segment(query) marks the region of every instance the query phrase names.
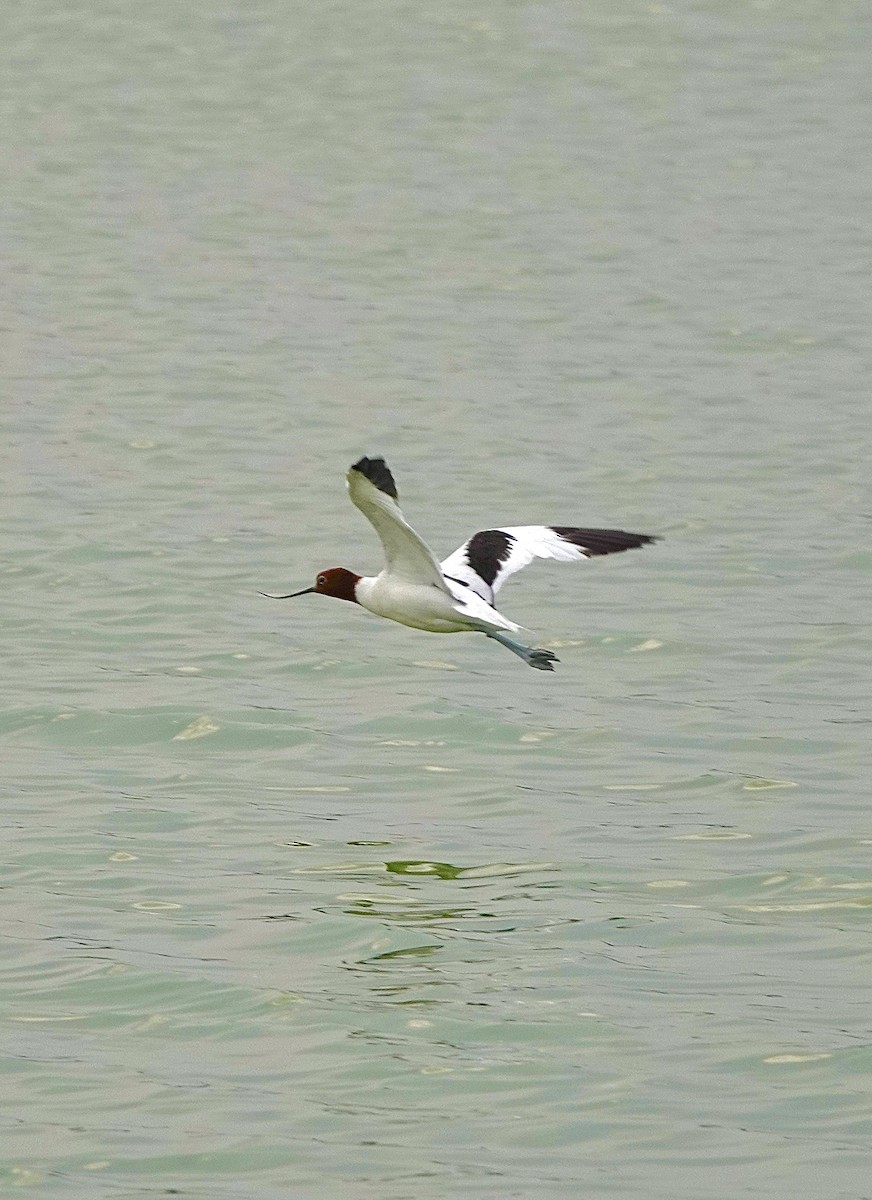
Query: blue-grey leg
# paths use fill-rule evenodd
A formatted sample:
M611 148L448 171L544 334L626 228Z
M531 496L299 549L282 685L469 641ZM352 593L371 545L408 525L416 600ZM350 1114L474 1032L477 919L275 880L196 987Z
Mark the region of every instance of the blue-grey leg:
M512 639L502 632L490 631L485 635L497 641L526 662L531 667L542 670L553 671L553 663L560 661L551 651L545 649L526 646Z

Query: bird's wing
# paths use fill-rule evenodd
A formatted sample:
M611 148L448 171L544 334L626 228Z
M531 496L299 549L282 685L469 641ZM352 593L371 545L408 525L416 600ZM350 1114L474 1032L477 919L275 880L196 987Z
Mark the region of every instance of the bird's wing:
M466 585L488 603L493 603L494 596L509 577L538 558L575 561L640 547L657 539L651 536L614 530L591 529L557 526L524 526L485 530L478 532L440 564L446 578Z
M384 547L387 569L397 579L410 583L434 585L448 592L438 564L429 548L405 520L397 502L397 490L391 473L383 458L371 459L364 457L352 466L347 475L347 484L350 498L374 527Z

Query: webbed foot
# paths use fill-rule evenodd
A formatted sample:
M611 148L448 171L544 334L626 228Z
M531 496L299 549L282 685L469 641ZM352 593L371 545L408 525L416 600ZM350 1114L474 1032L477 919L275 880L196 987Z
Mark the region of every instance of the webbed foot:
M493 631L487 633L487 636L497 641L519 657L534 669L554 671L553 663L558 662L557 656L547 649L526 646L518 642L501 632Z
M554 671L553 663L560 662L556 655L547 649L537 648L529 648L529 655L526 659L530 666L541 670Z

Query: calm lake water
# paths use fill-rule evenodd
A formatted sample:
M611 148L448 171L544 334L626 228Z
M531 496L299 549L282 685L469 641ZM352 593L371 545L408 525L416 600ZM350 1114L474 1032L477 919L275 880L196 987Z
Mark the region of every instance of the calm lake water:
M210 1200L416 1200L869 1198L872 1127L872 774L870 280L872 8L859 0L407 2L62 4L11 7L2 41L2 568L4 576L1 1191L64 1200L122 1200L171 1194ZM656 547L574 567L539 563L502 592L503 609L561 657L554 675L535 672L485 638L427 636L316 597L279 605L256 594L307 587L320 567L379 568L379 545L344 493L344 470L363 452L387 456L409 519L442 555L479 527L532 522L613 526L663 535Z

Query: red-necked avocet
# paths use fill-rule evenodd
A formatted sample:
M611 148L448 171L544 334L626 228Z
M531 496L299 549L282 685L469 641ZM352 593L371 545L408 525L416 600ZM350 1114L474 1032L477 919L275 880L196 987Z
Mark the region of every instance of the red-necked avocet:
M383 545L387 565L376 577L364 577L342 566L320 571L313 586L288 595L260 594L279 600L315 593L355 602L372 613L410 627L436 633L481 632L506 647L536 669L551 671L558 659L550 650L526 646L507 635L523 628L505 617L493 605L495 594L510 576L537 558L576 561L636 548L657 540L652 536L613 530L537 525L480 530L439 565L430 549L405 520L400 509L395 481L383 458L362 458L351 467L346 477L350 498L373 526Z

